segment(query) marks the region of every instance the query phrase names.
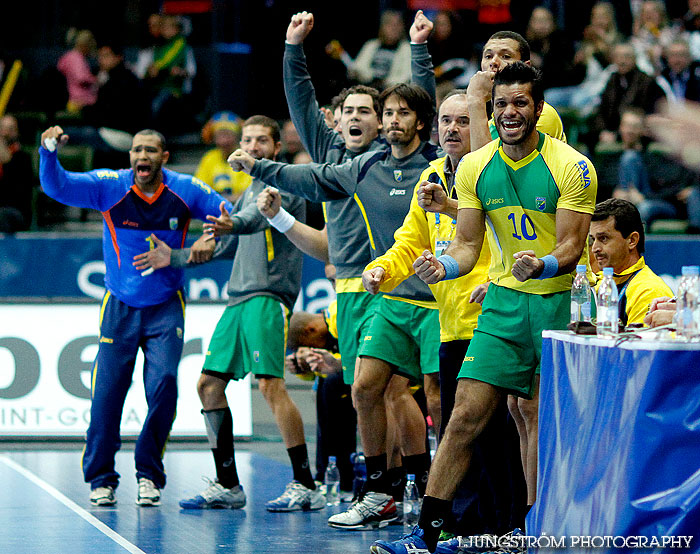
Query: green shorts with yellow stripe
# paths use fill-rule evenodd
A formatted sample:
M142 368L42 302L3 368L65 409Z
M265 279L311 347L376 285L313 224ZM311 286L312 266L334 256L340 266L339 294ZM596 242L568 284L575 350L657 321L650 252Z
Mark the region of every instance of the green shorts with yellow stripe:
M367 292L343 292L337 294L337 318L338 340L342 366L344 383L351 385L354 381L355 362L358 355L359 347L365 335L369 334L369 329L376 307L382 295L372 295Z
M541 295L521 292L508 288L491 284L483 303L482 312L477 319L477 326L457 378L469 378L489 383L521 397L532 398L535 375L539 373L542 345L542 331L548 329L565 330L570 318L570 295L568 291Z
M368 332L360 346L359 355L380 359L395 367L397 373L406 377L413 383L422 383L422 375L439 372L439 358L440 336L439 311L383 296L378 304Z
M268 296L256 296L239 304L227 306L218 323L212 336L203 366L203 372L215 375L225 380L241 380L249 373L259 376L284 377L284 362L288 327L289 311L280 301Z

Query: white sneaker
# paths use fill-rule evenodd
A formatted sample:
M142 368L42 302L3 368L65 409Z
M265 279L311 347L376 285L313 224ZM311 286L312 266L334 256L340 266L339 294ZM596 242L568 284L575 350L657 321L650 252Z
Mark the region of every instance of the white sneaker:
M112 486L103 486L91 490L89 497L91 504L98 506L112 506L116 504L114 489Z
M330 527L352 530L365 530L381 528L386 526L398 519L398 516L395 503L392 496L383 493L373 492L367 492L352 504L347 511L332 516L327 520Z
M138 495L135 503L140 506L160 506L160 491L151 480L144 478L139 478L138 483Z
M326 499L318 489L312 490L306 487L297 481L291 481L286 487L282 495L277 498L266 503L267 510L273 512L287 512L303 510L318 510L326 506Z
M219 483L205 479L209 484L206 490L193 498L179 501L180 507L184 509L217 509L221 508L228 509L236 509L244 507L246 503L246 496L241 485L238 485L229 489L224 487Z

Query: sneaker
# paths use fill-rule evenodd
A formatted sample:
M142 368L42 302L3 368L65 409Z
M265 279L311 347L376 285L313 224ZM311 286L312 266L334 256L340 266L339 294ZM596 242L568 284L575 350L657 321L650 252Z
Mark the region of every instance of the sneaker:
M96 506L112 506L116 504L116 501L114 491L114 487L110 486L103 486L92 489L89 496L89 499L92 504Z
M423 539L424 530L415 525L410 533L405 535L399 540L392 542L381 540L375 541L370 548L371 554L431 554L426 544Z
M243 508L246 504L246 496L241 485L230 488L226 488L217 482L204 478L209 484L206 490L193 498L182 500L178 503L182 509L236 509Z
M273 512L287 512L303 510L305 511L323 509L326 505L326 499L318 489L312 490L306 487L297 481L292 481L286 487L282 495L277 498L266 503L267 510Z
M352 504L347 511L336 514L332 516L327 520L330 527L352 530L365 530L381 528L398 519L396 507L393 498L389 495L376 492L367 492Z
M455 554L463 552L460 548L460 537L453 536L452 538L446 539L439 540L434 554Z
M136 501L136 504L140 506L160 506L160 489L158 489L152 481L146 478L138 478L138 493Z

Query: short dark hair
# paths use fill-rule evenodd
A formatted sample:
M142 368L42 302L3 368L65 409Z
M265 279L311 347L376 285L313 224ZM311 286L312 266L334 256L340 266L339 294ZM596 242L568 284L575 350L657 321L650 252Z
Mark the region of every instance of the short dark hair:
M512 40L518 43L518 50L520 54L521 61L525 62L530 60L531 54L529 44L523 36L514 31L509 31L499 31L490 36L487 42L493 40L503 40L507 39Z
M261 115L253 115L244 121L242 125L242 129L248 126L255 125L259 125L268 128L271 132L272 139L276 143L280 141L281 133L279 123L275 120L267 116Z
M417 120L423 123L423 128L417 132L420 139L426 141L430 139L433 122L435 115L435 109L434 102L426 91L420 86L413 84L400 83L387 88L379 96L380 112L382 112L387 99L393 95L395 95L404 100L410 109L416 112L417 116Z
M531 92L533 100L536 106L544 99L544 90L541 73L539 70L521 61L518 61L507 65L498 71L494 79L493 88L494 92L497 85L509 85L517 83L522 84L531 84ZM491 97L496 97L493 93Z
M376 88L359 84L361 85L356 85L343 89L336 98L339 98L341 110L344 106L344 103L349 95L358 94L364 94L368 95L372 98L373 106L379 120L381 121L381 111L379 99L380 95L379 91Z
M611 198L596 204L594 212L592 216L592 221L604 221L610 217L614 217L615 223L614 228L619 231L624 238L629 237L632 232L637 231L639 234L639 240L637 246L637 250L639 254L643 254L645 249L645 235L644 228L640 213L634 204L626 200L615 198Z
M162 151L167 151L167 146L165 136L161 133L155 130L151 129L144 129L137 132L134 136L139 135L156 136L159 140L161 144Z
M293 350L297 349L301 346L308 346L307 341L307 332L308 326L319 316L317 314L301 311L293 312L288 325L287 342L287 348Z

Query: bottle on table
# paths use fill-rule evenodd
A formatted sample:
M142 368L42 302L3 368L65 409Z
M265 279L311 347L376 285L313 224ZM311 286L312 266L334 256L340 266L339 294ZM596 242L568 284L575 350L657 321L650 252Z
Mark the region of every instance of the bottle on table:
M612 338L616 336L618 332L618 322L619 318L618 307L618 289L613 277L613 267L605 267L603 270L603 278L597 290L597 336L607 338Z
M700 333L696 316L699 306L700 300L698 296L700 292L699 266L682 266L682 276L680 281L676 298L676 313L674 319L676 326L676 337L681 340L689 341L697 338Z
M403 497L403 519L404 531L409 534L415 525L417 525L420 512L420 501L414 474L408 474Z
M591 322L591 289L587 274L587 265L581 264L576 267L576 275L573 282L571 292L571 323L582 322Z
M326 502L327 506L336 506L340 504L340 479L339 470L338 470L335 456L329 456L325 474L326 496Z

